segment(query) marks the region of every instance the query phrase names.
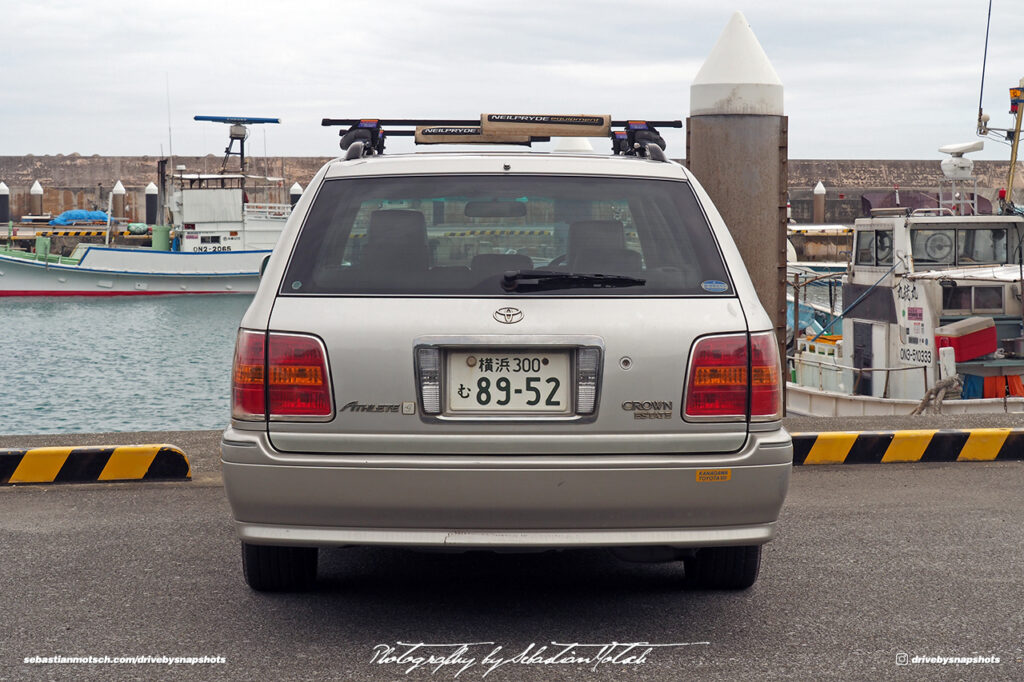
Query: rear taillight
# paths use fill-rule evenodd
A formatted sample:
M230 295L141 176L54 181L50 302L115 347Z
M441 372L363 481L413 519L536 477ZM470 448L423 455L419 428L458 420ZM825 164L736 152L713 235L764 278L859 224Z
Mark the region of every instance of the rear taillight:
M265 333L241 329L238 333L233 365L232 396L232 417L241 420L266 420L265 389Z
M247 420L324 421L333 418L333 406L325 347L318 338L306 335L258 332L243 330L239 333L235 357L232 413L235 418Z
M771 332L751 334L751 404L750 415L751 421L769 421L781 419L783 410L782 387L780 377L780 358L776 336Z
M705 337L697 342L691 359L685 406L685 418L717 420L746 419L748 392L747 380L748 358L747 348L748 339L746 334Z
M781 394L779 358L774 335L770 333L739 334L705 337L696 342L691 359L685 402L684 418L694 421L770 421L781 417Z

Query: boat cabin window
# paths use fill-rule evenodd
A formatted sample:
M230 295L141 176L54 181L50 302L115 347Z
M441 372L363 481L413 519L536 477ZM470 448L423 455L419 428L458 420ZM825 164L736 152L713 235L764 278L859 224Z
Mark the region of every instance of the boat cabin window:
M963 287L959 286L951 287L942 287L942 304L943 312L969 314L971 310L972 300L972 296L971 287Z
M891 265L893 261L892 238L892 230L865 230L857 232L856 254L855 265Z
M860 265L874 265L874 231L858 231L857 236L856 255L855 264Z
M915 227L911 232L912 254L916 265L946 265L1001 264L1007 262L1007 228L965 229L943 228L935 227Z
M876 263L879 265L892 265L893 261L893 234L892 230L880 230L876 232L875 248L876 254Z
M965 229L957 231L957 259L959 264L979 263L988 264L1007 263L1007 231L1003 229Z
M1003 312L1003 287L999 286L976 286L971 288L973 289L973 306L972 311L978 313L984 312L997 313Z
M942 287L942 307L944 313L962 314L981 313L1004 313L1003 294L1003 286L947 286Z
M916 265L929 264L952 265L956 262L954 249L955 239L955 229L914 229L911 233L911 243L912 255Z

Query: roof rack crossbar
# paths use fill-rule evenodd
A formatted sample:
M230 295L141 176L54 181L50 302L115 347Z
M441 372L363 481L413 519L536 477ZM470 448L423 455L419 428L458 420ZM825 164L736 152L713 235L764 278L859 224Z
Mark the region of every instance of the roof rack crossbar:
M479 119L456 120L454 119L376 119L370 118L340 119L324 118L322 121L322 126L351 126L356 125L363 121L374 120L378 122L381 126L431 126L438 125L461 126L477 126L481 124Z
M322 118L322 126L342 126L340 147L347 151L346 158L356 158L366 155L382 154L387 136L414 137L416 144L505 144L530 146L533 142L548 141L553 137L598 137L611 135L613 154L644 157L659 161L666 161L664 140L657 128L683 128L682 120L612 120L610 116L576 115L485 114L478 119L434 119ZM613 131L611 127L622 127L626 129Z
M480 119L377 119L367 118L345 119L322 118L322 126L351 126L366 120L377 120L381 126L480 126ZM646 120L648 125L658 128L682 128L684 123L680 120ZM610 124L615 127L621 127L629 124L631 120L611 120Z

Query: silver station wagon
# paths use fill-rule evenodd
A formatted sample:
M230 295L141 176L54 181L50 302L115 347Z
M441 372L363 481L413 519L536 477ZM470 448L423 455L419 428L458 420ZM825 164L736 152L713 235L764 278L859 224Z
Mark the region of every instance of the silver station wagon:
M294 210L238 332L233 374L232 419L222 441L223 479L241 541L245 579L256 590L304 589L315 583L319 547L377 545L456 550L528 551L607 547L625 560L682 562L680 585L698 589L745 589L757 581L762 545L772 539L791 471L792 442L783 427L781 363L774 334L727 228L705 191L685 168L666 159L655 122L614 122L609 117L484 115L479 122L341 120L345 155L320 169ZM385 137L414 133L418 142L527 143L549 137L610 135L615 153L458 152L383 155Z

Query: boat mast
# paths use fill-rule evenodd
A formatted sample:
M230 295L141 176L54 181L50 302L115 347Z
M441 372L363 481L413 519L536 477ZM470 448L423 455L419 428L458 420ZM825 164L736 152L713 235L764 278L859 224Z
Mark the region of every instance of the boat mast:
M988 12L986 26L986 30L981 77L981 85L980 89L977 128L977 134L982 137L987 135L986 125L987 121L984 116L983 109L983 103L984 85L987 61L987 54L989 39L989 34L991 18L992 0L989 0Z
M1024 116L1024 77L1019 80L1019 87L1010 89L1011 112L1015 112L1015 126L1012 134L1011 149L1011 154L1008 174L1007 187L1007 196L1006 200L1012 208L1015 169L1017 161L1018 146L1022 124L1022 116Z

